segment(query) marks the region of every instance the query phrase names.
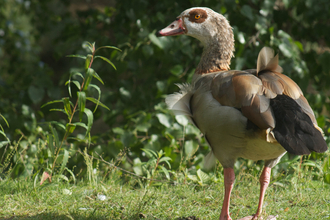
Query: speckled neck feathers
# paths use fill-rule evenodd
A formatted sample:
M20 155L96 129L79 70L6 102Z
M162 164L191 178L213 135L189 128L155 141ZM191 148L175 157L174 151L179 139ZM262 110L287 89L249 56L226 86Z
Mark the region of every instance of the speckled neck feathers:
M233 33L232 28L226 18L220 14L213 11L208 11L209 17L205 23L205 26L203 32L206 34L202 37L198 36L197 38L203 43L204 47L203 53L199 64L196 69L196 74L205 74L223 70L229 70L230 68L231 58L234 56L233 53L235 49L234 46L234 37ZM204 32L205 28L209 30Z

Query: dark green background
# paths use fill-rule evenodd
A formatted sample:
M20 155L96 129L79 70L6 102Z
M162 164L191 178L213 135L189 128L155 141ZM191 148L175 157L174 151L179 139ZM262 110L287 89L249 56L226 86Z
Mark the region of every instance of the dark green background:
M205 6L225 15L234 29L235 37L235 57L232 61L231 69L255 68L258 53L263 46L270 46L279 54L280 62L285 74L294 79L300 86L315 112L320 127L324 129L326 138L329 138L330 48L330 0L239 1L227 0L156 1L138 0L103 1L99 0L88 1L80 0L71 1L57 0L40 1L36 0L2 0L0 4L0 113L9 121L9 128L1 121L5 132L14 145L22 137L18 150L25 159L21 161L14 157L10 158L16 165L12 176L27 176L44 166L47 156L42 151L38 151L38 141L44 141L49 129L45 122L54 120L66 124L66 115L49 111L50 107L41 108L42 103L68 96L67 87L63 84L68 80L71 69L84 67L83 60L65 57L70 54L86 55L86 50L82 48L83 41L96 42L97 47L107 45L118 46L123 52L108 50L101 51L100 55L107 57L116 65L117 71L100 60L94 62L93 67L105 82L104 86L100 84L102 91L101 101L110 108L110 111L99 108L95 114L92 132L92 142L89 147L85 142L71 142L70 153L69 168L75 167L76 173L85 168L83 157L76 153L76 149L84 149L87 145L89 153L100 153L107 160L116 159L119 152L126 152L126 156L122 159L122 165L128 169L134 168L139 162L147 159L140 149L164 150L167 156L172 158L172 169L179 168L181 159L180 152L191 158L182 164L195 170L200 167L203 156L208 152L208 148L197 129L189 125L185 127L185 132L183 136L183 123L173 117L166 108L164 102L165 95L179 90L174 84L189 81L199 61L202 50L201 44L196 40L186 36L163 38L155 38L155 32L171 23L183 10L195 6ZM3 145L0 149L0 157L9 151ZM313 155L312 160L317 158L327 160L326 156ZM286 165L278 165L277 171L282 171ZM241 160L247 166L252 163ZM93 108L94 104L90 103L87 107ZM287 155L284 160L293 159ZM195 157L190 157L196 150ZM135 173L141 174L138 168ZM4 164L5 158L0 163Z

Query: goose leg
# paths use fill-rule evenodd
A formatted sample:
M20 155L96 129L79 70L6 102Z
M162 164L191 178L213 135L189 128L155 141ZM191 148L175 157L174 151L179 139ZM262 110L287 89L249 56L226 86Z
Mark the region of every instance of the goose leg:
M233 168L224 168L224 176L225 192L225 196L223 201L223 205L221 210L220 219L218 220L232 220L229 213L230 197L233 186L235 179L235 174Z
M271 168L269 167L264 167L263 171L259 179L260 183L260 194L258 208L256 213L253 217L252 219L258 219L258 217L261 213L262 211L262 207L264 199L265 192L269 184L270 180Z

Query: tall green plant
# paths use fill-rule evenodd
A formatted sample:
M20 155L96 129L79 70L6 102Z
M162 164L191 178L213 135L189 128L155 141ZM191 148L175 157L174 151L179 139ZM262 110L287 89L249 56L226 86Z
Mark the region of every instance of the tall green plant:
M10 158L10 156L5 157L5 154L3 154L0 158L0 175L6 169L9 163L8 162L8 158ZM7 145L11 142L5 133L5 132L1 124L0 125L0 134L7 140L3 141L0 141L0 148L1 148L5 146L9 146ZM1 117L9 128L9 124L6 119L2 114L0 114L0 119ZM1 176L0 178L1 180Z
M1 148L10 143L10 141L5 133L2 125L0 123L0 134L6 138L6 140L5 141L1 141L0 144L0 148ZM9 128L9 124L5 117L1 114L0 113L0 119L1 117Z
M83 127L86 131L84 137L87 141L87 143L90 143L90 133L94 119L93 113L97 110L98 106L103 107L108 110L110 109L100 101L101 97L101 91L100 87L92 83L93 78L97 79L100 83L105 84L101 78L92 67L94 60L101 59L107 62L115 69L116 69L115 65L110 60L105 57L96 55L96 52L101 49L113 49L121 51L117 47L109 46L103 46L96 49L94 43L85 42L83 47L88 49L90 53L86 56L78 55L70 55L67 57L74 57L84 59L85 61L84 73L73 71L70 74L69 80L64 84L68 86L69 97L65 97L59 100L50 101L42 106L43 107L51 104L60 103L64 104L62 108L53 108L49 111L58 111L64 113L67 117L67 123L64 125L57 121L50 122L50 127L51 133L47 135L47 142L51 155L49 163L42 176L41 184L48 178L51 182L51 177L54 173L54 171L58 158L63 158L62 161L59 172L56 174L63 177L62 173L66 167L69 157L69 151L65 148L68 139L82 140L75 135L73 133L77 127ZM76 86L78 90L76 99L73 100L71 87L72 85ZM96 104L94 111L93 111L86 107L86 101L90 101ZM64 133L60 138L59 132L51 125L53 124L57 125L66 131ZM98 92L98 99L88 95L88 92L93 89ZM85 115L88 121L84 120L84 115ZM67 169L72 175L72 172Z

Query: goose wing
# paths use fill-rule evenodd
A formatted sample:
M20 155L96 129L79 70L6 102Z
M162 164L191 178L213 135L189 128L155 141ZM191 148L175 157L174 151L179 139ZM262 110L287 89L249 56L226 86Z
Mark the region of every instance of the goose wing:
M281 73L282 69L278 64L278 56L274 56L273 50L265 46L259 54L257 64L257 70L235 71L229 71L217 74L213 79L211 86L211 91L213 96L221 105L230 106L241 110L242 114L258 127L264 130L270 129L273 133L277 141L290 153L299 155L304 154L309 154L311 151L322 152L328 149L322 135L322 131L317 125L314 114L298 85L291 79Z

